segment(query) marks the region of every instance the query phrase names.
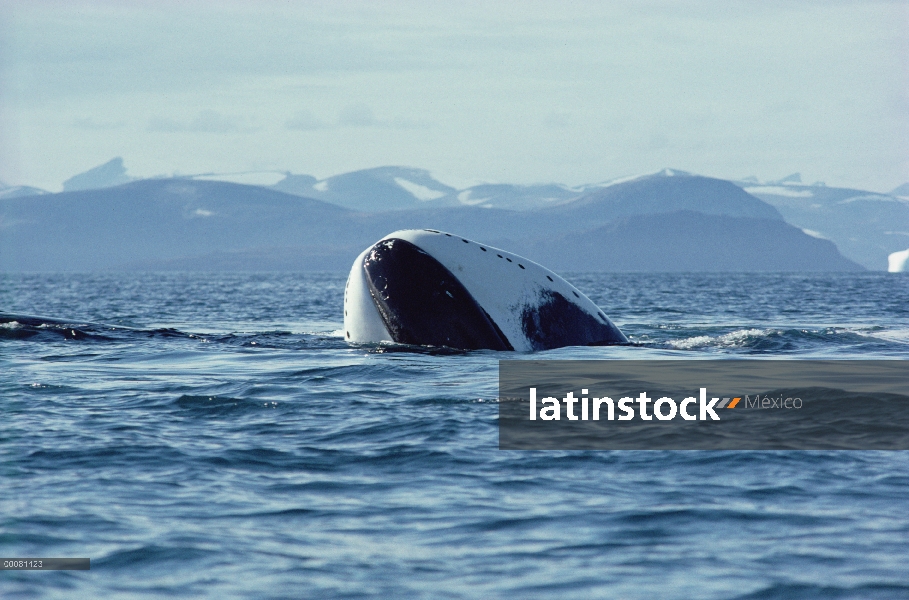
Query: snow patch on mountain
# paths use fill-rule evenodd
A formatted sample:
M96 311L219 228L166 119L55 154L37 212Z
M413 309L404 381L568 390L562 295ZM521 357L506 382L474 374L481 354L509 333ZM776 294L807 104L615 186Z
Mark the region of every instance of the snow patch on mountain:
M809 190L800 190L779 186L752 186L742 188L750 194L765 194L798 198L799 197L813 197L813 192Z
M902 200L891 196L872 194L865 195L860 195L841 200L836 204L848 204L861 201L890 202L897 203L902 203Z
M421 201L426 201L433 200L444 197L446 193L441 191L435 190L400 177L394 177L394 182L401 187L413 195L417 199Z
M464 190L476 186L489 183L491 182L479 178L462 176L448 172L441 172L434 170L427 170L426 173L428 177L445 187L457 190Z
M461 192L457 195L458 201L462 204L470 206L481 204L489 200L489 197L471 198L473 190L466 190Z
M190 177L195 180L212 181L223 181L227 182L247 185L272 186L286 178L288 174L286 172L268 171L250 171L248 172L226 173L208 173L192 176Z
M581 186L577 189L584 191L591 189L605 188L649 177L668 177L691 176L691 173L678 169L665 168L655 173L647 173L639 174L612 179L600 183ZM575 189L573 188L565 188L568 189Z

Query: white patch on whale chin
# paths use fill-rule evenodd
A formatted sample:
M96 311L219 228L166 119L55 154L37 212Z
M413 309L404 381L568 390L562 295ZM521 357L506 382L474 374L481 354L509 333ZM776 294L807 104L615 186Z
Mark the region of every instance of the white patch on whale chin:
M351 269L345 289L344 300L344 337L346 341L357 343L368 343L389 342L393 341L373 301L369 291L363 264L365 256L374 246L370 246L357 257Z

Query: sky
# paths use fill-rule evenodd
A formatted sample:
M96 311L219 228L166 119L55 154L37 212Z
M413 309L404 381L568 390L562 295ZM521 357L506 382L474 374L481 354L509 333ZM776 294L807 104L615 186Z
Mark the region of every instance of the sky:
M0 0L0 182L59 191L64 179L121 155L131 177L275 170L324 177L360 169L394 164L422 168L457 188L480 182L583 184L671 168L722 178L756 177L771 181L799 171L804 181L885 192L909 180L909 2L782 0L759 1L519 2L282 2L271 0L224 2L68 2Z

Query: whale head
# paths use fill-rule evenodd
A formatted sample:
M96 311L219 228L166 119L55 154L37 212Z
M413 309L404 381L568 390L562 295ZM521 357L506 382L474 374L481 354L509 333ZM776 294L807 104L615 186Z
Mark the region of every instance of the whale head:
M628 343L627 338L590 299L558 275L523 257L447 233L431 230L404 230L390 234L360 254L354 262L345 288L344 311L344 338L353 343L395 342L405 344L439 346L469 350L479 349L533 351L576 345L603 345Z

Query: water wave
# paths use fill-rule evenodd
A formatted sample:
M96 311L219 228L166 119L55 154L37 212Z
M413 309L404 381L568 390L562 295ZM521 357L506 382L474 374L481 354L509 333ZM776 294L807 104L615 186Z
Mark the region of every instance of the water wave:
M104 274L6 275L0 290L0 474L0 554L8 556L89 556L91 572L3 572L3 597L257 597L670 598L909 598L905 564L909 459L902 452L588 451L498 451L498 360L505 358L565 359L673 357L696 358L909 358L909 279L874 274L586 274L571 278L635 341L635 346L566 348L540 353L466 352L388 344L348 345L341 336L344 275L327 274Z

